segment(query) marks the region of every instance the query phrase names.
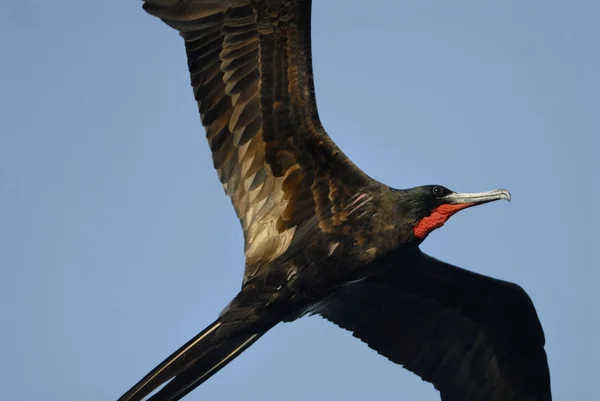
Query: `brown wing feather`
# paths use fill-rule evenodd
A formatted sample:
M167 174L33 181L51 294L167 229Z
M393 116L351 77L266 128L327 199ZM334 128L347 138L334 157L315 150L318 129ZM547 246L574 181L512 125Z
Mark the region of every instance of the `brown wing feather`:
M271 260L282 254L288 247L297 227L315 215L319 217L319 227L325 230L343 222L345 206L356 189L374 182L350 162L326 134L319 121L314 92L310 40L310 21L311 1L295 0L229 1L147 1L143 8L180 32L185 41L192 86L213 156L214 165L226 192L231 198L245 234L245 252L248 266Z
M443 401L551 401L550 378L546 354L544 348L544 334L532 301L524 291L517 285L473 273L442 262L419 252L414 258L380 276L371 278L344 288L318 311L323 317L348 330L383 356L417 374L424 380L431 382L440 392Z

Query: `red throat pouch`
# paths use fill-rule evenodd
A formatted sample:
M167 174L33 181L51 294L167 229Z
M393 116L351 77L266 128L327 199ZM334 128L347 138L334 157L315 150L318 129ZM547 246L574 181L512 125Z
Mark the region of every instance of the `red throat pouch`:
M423 218L414 226L413 232L416 238L423 239L431 232L443 226L450 217L459 211L474 205L474 203L467 203L463 204L444 204L437 207L432 211L430 215Z

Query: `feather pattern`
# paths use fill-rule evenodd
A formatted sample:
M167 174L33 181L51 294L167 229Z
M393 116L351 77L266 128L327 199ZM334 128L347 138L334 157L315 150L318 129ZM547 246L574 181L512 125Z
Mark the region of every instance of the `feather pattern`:
M166 5L146 2L143 8L179 31L185 42L192 87L213 157L213 163L226 193L231 199L244 231L247 275L253 274L247 268L273 260L287 250L298 227L315 215L319 217L319 228L325 232L343 224L347 205L355 190L374 182L352 163L339 149L325 132L319 120L314 93L310 40L310 20L311 2L300 0L264 0L260 1L166 1Z
M517 285L472 273L429 257L418 249L424 237L415 234L416 225L443 209L458 211L457 204L474 206L473 200L511 199L506 190L462 195L437 186L424 186L398 191L369 178L342 153L321 126L315 101L310 44L310 0L145 0L144 9L179 31L184 40L191 83L217 174L239 217L245 238L246 268L241 290L212 324L162 362L119 399L123 401L139 401L167 381L150 399L177 401L229 363L279 322L292 321L307 313L317 313L344 328L395 363L401 364L439 389L442 401L551 401L550 380L541 325L529 296Z

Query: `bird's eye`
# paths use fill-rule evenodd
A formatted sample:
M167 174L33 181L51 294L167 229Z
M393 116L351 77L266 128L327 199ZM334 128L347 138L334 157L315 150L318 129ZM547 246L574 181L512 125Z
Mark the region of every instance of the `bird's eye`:
M437 196L442 195L443 191L442 188L435 186L437 187L433 187L432 190L433 194Z

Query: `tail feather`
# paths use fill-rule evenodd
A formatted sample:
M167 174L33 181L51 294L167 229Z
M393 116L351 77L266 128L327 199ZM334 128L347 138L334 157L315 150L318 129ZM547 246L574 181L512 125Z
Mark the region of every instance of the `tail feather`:
M172 379L166 386L150 398L154 401L163 400L178 400L198 386L235 358L262 336L265 332L250 334L236 335L215 342L215 335L222 323L218 319L168 357L151 371L134 386L119 398L118 401L141 401L149 394L164 383Z
M255 333L255 334L239 336L234 339L229 339L219 345L213 350L195 362L178 375L147 401L176 401L181 399L224 367L238 356L260 338L265 333Z

